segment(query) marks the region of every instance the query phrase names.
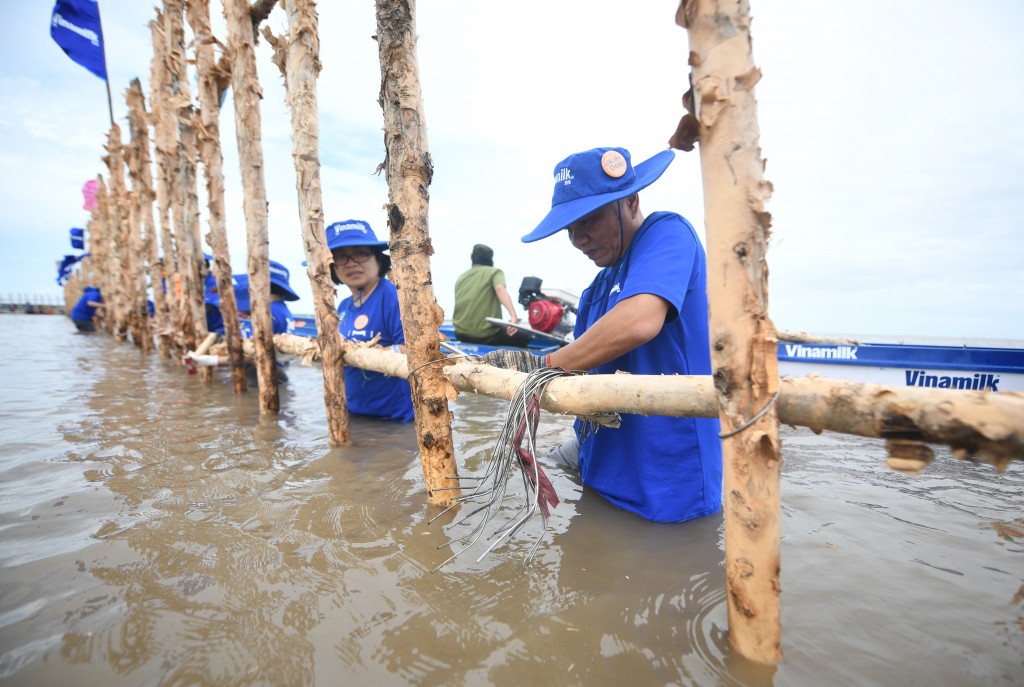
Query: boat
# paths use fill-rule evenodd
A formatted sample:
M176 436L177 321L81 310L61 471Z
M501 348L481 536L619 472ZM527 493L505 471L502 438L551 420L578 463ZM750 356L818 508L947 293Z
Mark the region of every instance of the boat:
M1024 341L1003 340L947 339L794 335L781 333L777 349L780 377L815 376L894 386L950 389L1024 392ZM549 353L570 341L578 299L564 291L543 289L541 279L526 277L520 289L520 302L529 314L530 327L490 318L493 324L512 326L535 335L528 350L538 353ZM449 321L440 329L449 339L448 348L465 354L481 355L501 347L459 342Z
M1024 341L964 339L959 340L918 338L870 337L870 342L862 343L859 337L828 337L830 343L780 340L777 351L780 376L817 376L903 387L1024 392Z

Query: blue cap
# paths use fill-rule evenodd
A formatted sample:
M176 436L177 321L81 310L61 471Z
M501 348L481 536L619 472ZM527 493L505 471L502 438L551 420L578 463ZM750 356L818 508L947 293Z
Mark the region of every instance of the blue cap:
M633 167L629 152L623 148L596 148L571 155L557 164L554 169L554 189L551 209L537 227L522 238L522 242L531 242L550 236L605 205L629 196L651 184L662 175L674 158L674 152L668 149Z
M290 287L289 280L289 273L288 269L278 262L271 260L269 262L270 282L272 286L277 286L280 290L284 292L283 297L284 301L297 301L301 297Z
M368 223L361 220L346 220L333 223L326 227L327 246L329 250L345 247L354 246L387 247L388 241L379 241Z

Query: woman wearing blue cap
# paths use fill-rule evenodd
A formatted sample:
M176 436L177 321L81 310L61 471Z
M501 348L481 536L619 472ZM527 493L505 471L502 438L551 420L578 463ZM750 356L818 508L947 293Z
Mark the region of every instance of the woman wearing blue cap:
M544 358L522 351L496 351L483 357L492 364L528 372L546 366L585 370L600 374L611 373L705 375L711 374L705 252L692 225L677 213L657 212L645 217L640 209L638 192L659 178L674 158L669 149L634 167L624 148L597 148L569 156L555 166L552 206L546 217L522 241L532 242L566 230L571 244L602 269L580 299L573 342ZM620 428L583 436L583 427L577 422L578 464L583 482L616 505L654 521L677 522L713 514L721 508L722 460L718 418L652 417L623 414ZM561 447L562 457L574 450Z
M348 287L351 295L341 301L338 307L340 333L348 340L369 342L379 335L379 345L403 352L405 343L396 288L386 277L391 267L390 257L384 252L388 242L378 240L369 224L361 220L346 220L326 226L327 245L333 256L332 281ZM352 367L345 366L344 374L349 413L409 423L414 417L409 384L406 380Z

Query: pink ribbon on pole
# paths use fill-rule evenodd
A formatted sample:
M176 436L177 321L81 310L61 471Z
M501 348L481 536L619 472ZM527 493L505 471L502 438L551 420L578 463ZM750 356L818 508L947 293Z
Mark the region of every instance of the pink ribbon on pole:
M96 201L97 187L97 183L95 179L91 179L84 184L82 188L82 193L85 200L83 207L83 209L90 211L95 209L99 206Z

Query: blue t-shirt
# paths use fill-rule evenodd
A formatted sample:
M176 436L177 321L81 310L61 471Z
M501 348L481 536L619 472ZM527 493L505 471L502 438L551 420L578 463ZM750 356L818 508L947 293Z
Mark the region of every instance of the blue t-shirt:
M289 333L294 333L294 319L292 314L284 301L271 301L270 306L270 312L272 320L272 334Z
M365 302L356 307L351 296L341 301L338 307L340 333L344 338L356 341L368 341L380 333L379 344L384 347L405 343L396 288L389 280L383 277ZM414 419L410 386L406 380L359 368L344 366L344 377L349 413L406 422Z
M80 321L91 321L96 311L96 307L88 305L88 302L103 303L101 292L97 289L93 288L91 289L86 289L70 313L70 319Z
M225 335L225 326L222 314L219 308L208 303L205 305L206 323L208 332Z
M623 257L612 266L603 269L580 298L575 333L577 339L620 300L641 294L652 294L663 298L670 306L663 328L653 340L590 372L609 375L619 370L635 374L707 375L711 374L705 252L691 224L678 214L659 212L646 217ZM678 522L712 514L720 509L722 489L722 458L718 419L653 416L623 414L620 429L605 428L585 437L579 420L576 427L580 442L579 462L583 482L614 504L656 522Z
M270 311L272 323L272 334L294 333L294 319L290 310L284 302L278 301L271 301L270 306ZM253 334L252 321L250 319L239 318L241 339L251 339ZM224 334L223 319L222 324L217 333Z

